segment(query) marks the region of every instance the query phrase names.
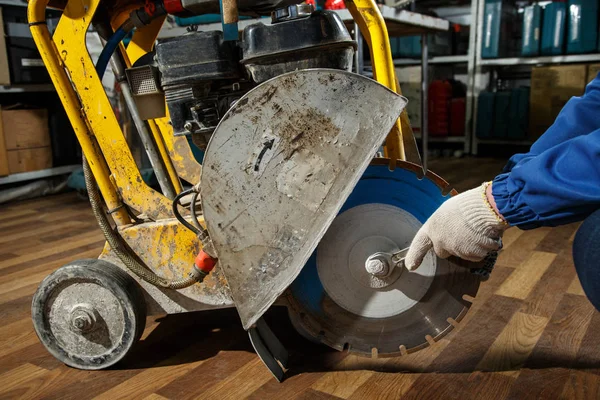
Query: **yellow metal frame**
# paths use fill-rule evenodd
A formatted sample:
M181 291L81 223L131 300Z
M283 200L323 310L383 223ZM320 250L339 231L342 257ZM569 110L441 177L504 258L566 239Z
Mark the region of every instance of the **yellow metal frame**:
M345 0L345 4L359 28L369 47L372 63L374 79L391 90L401 94L400 87L396 77L387 28L382 15L377 5L374 0ZM406 160L406 156L402 134L403 125L401 116L396 123L387 138L384 150L385 157L390 159L390 168L395 168L397 159Z
M167 277L175 276L169 265L179 266L176 272L183 273L180 269L191 265L195 254L189 250L190 246L199 246L193 234L178 226L171 216L171 201L144 183L91 59L86 46L86 34L101 0L88 0L68 1L53 37L51 37L45 22L45 9L49 0L29 0L28 17L33 37L91 168L105 202L122 234L133 250L149 257L148 264L154 271ZM346 4L369 46L376 80L393 91L401 93L397 82L385 22L374 0L346 0ZM180 178L192 184L200 182L201 165L196 162L186 138L174 137L167 117L148 122L169 179L177 192L182 190ZM126 51L122 46L120 51L129 67L152 50L164 17L137 31ZM394 168L397 159L406 160L402 131L410 128L407 117L404 112L388 136L385 145L385 155L391 159L389 168ZM133 225L124 205L142 213L157 222ZM168 244L164 250L161 246L152 247L152 243ZM113 22L123 18L121 14L112 17Z

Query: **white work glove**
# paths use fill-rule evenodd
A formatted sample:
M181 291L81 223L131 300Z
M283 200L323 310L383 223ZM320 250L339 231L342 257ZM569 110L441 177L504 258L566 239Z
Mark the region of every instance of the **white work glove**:
M405 265L409 271L418 268L429 250L433 248L438 257L445 258L455 256L465 260L476 262L485 258L490 252L499 250L501 246L501 238L504 232L509 226L494 210L486 198L486 190L489 183L484 183L483 185L455 196L443 203L421 228L413 240L405 259Z

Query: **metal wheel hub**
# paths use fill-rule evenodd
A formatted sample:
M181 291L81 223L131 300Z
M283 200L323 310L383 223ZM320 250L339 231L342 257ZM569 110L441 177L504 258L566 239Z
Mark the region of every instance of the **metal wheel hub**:
M86 333L90 332L97 327L96 323L97 317L96 319L97 311L89 304L85 303L83 304L78 304L73 307L70 313L70 327L73 332L80 333Z
M49 308L47 314L52 334L65 350L71 353L92 357L101 355L115 348L120 342L124 332L125 324L123 311L118 299L114 294L107 289L93 282L77 281L67 283L50 297Z
M114 364L123 358L139 338L144 329L146 314L146 307L143 293L134 279L118 267L106 261L94 259L87 259L73 262L58 269L43 280L33 297L32 306L32 321L37 335L42 343L51 354L69 366L82 369L93 370L105 368Z

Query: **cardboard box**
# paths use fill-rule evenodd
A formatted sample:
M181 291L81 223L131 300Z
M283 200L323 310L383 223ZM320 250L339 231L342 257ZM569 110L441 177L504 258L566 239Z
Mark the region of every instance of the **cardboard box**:
M52 167L52 154L48 123L47 109L20 109L10 110L0 109L0 175L34 171Z
M401 81L400 85L402 92L403 96L408 99L408 103L406 109L414 135L421 134L421 84L419 83L411 82L403 83Z
M15 150L7 150L8 166L10 174L35 171L50 168L52 167L52 154L51 147L46 147Z
M559 66L534 67L532 70L530 100L529 138L535 140L540 136L550 127L561 110L569 99L574 96L581 96L584 92L587 83L588 69L588 65L563 65Z
M5 176L9 174L9 170L7 152L5 144L4 132L3 131L1 124L0 125L0 176Z
M6 149L11 150L25 149L43 147L47 147L51 145L49 131L47 110L43 109L29 109L9 110L1 109L1 115L2 127L4 134Z
M595 79L600 71L600 64L596 63L598 64L589 64L588 66L587 81L588 83Z

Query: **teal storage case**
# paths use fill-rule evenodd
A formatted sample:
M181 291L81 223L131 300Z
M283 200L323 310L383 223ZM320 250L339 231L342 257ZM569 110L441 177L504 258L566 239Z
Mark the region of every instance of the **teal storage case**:
M481 92L478 98L477 120L476 129L476 133L477 137L482 139L491 138L493 134L494 109L495 107L495 93L491 92Z
M396 37L390 37L389 39L392 56L393 58L397 58L401 56L400 49L400 38Z
M537 4L535 4L524 8L523 16L522 39L522 43L521 54L524 56L538 56L540 52L541 24L542 20L542 8Z
M573 54L590 53L597 51L598 33L598 12L599 8L597 0L569 0L569 6L567 44L567 54Z
M398 52L401 57L412 58L421 58L421 36L408 36L406 37L400 37L398 41L399 47Z
M549 4L544 8L542 30L541 55L559 55L564 53L564 42L566 22L566 14L567 12L566 3L553 2Z
M510 92L497 92L495 96L494 109L494 124L492 132L492 137L499 139L506 139L508 134L509 126L509 113L511 94Z
M517 88L510 91L510 105L508 114L509 126L507 133L507 138L512 139L526 139L529 120L529 103L530 89L526 87L521 88Z
M495 58L499 57L500 33L500 28L502 13L502 0L486 0L484 7L484 15L483 32L481 53L483 58Z

